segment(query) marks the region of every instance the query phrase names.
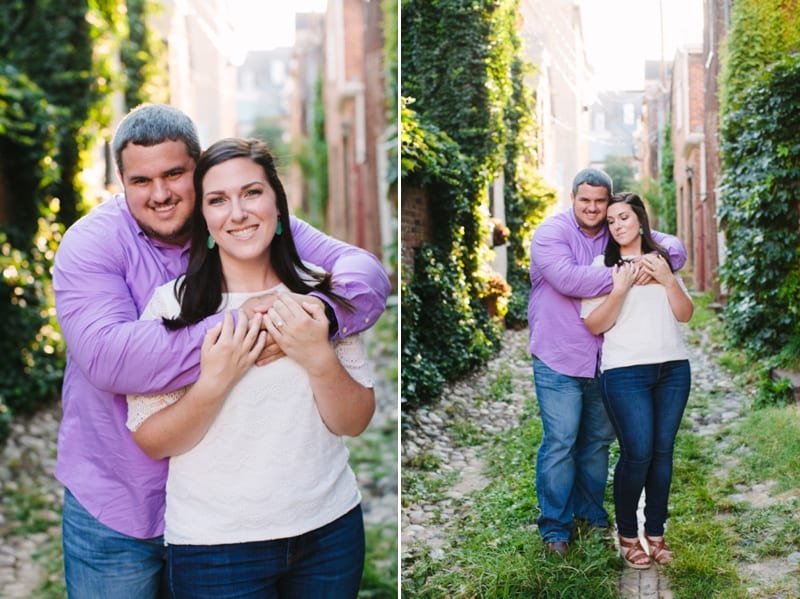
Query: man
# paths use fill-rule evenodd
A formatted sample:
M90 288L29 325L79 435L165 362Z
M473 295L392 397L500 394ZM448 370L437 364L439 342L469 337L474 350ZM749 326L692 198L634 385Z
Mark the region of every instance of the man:
M157 598L165 554L162 537L167 460L151 460L136 446L125 426L127 410L125 394L171 392L197 380L200 354L204 333L222 318L221 314L177 332L170 332L158 321L137 320L155 288L185 272L189 249L189 224L195 204L193 172L201 151L195 124L181 111L166 105L143 105L130 112L119 125L112 144L123 192L94 209L66 232L56 256L53 280L58 318L67 346L67 362L62 393L63 415L59 437L56 476L65 486L63 536L66 585L70 597ZM332 239L294 218L291 231L302 258L332 272L337 291L353 303L354 311L339 310L335 304L325 306L337 335L346 335L370 327L382 313L389 290L388 277L374 255Z
M593 259L604 252L607 241L606 211L612 192L612 180L606 173L597 169L584 169L575 176L570 196L573 208L545 220L536 230L531 245L531 289L528 308L529 350L532 356L536 392L543 428L543 435L537 458L536 486L540 513L538 525L546 551L564 555L568 550L576 519L584 521L592 528L605 529L610 525L603 504L608 468L608 449L615 436L604 408L597 376L602 337L591 334L580 319L581 298L606 294L612 287L611 268L591 267ZM655 239L666 247L676 268L681 268L686 260L685 248L677 238L653 232Z

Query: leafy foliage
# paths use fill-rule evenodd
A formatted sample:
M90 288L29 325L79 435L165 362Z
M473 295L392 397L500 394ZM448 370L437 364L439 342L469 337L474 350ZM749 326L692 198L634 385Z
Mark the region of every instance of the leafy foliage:
M144 26L151 3L147 0L94 0L89 2L74 0L9 0L0 4L0 53L4 60L0 70L0 293L0 315L6 328L0 347L5 358L0 368L0 441L4 438L11 410L32 411L59 391L65 353L55 318L50 277L54 251L64 227L76 220L94 202L81 176L112 118L112 92L125 86L129 103L148 100L146 83L154 73L155 58ZM126 78L117 63L117 55L131 67ZM123 38L129 39L123 51L120 46Z
M677 213L676 184L674 178L674 153L672 143L672 120L670 114L665 125L661 141L661 148L659 190L659 206L662 212L660 221L663 232L675 235L677 231Z
M606 157L604 171L612 178L613 188L614 192L630 191L633 187L634 183L634 173L633 168L626 157L622 156L611 155Z
M508 245L508 270L507 279L513 291L508 304L508 311L505 318L506 324L511 327L523 327L527 325L527 312L530 287L530 245L534 228L541 222L546 208L556 201L556 191L546 183L538 171L537 136L535 125L535 103L531 89L525 85L526 78L532 75L532 67L516 56L511 65L511 78L513 86L513 95L506 112L506 123L509 134L505 150L504 178L505 184L504 192L507 224L511 232Z
M0 72L0 163L3 167L0 176L7 222L0 230L0 319L4 324L4 333L0 338L0 352L4 357L0 367L0 442L8 435L12 411L31 409L58 390L63 364L63 345L57 331L52 305L49 270L60 229L55 223L56 203L48 203L48 198L59 176L58 166L54 159L57 151L58 132L54 125L57 112L47 101L42 90L26 76L10 65L5 65Z
M732 341L745 347L757 357L764 358L775 354L791 340L800 337L800 300L798 271L800 267L800 224L798 220L800 197L796 184L800 173L800 115L797 110L797 99L800 95L800 55L782 56L787 49L800 47L796 11L780 22L762 12L762 3L745 2L735 5L727 55L725 108L721 121L722 183L719 189L724 200L717 211L726 232L728 258L720 269L721 281L730 290L725 309L727 329ZM764 19L761 32L750 31L748 27L760 18ZM786 3L771 8L780 12Z
M399 117L398 110L398 41L398 0L381 0L382 13L383 57L387 118L392 134L386 143L389 148L388 155L388 167L386 177L386 181L389 186L395 186L398 181L397 159L398 137L397 125ZM397 254L397 243L393 247L387 248L387 252L395 254L389 258L396 264Z
M405 185L424 187L427 191L434 240L418 250L413 278L403 283L403 308L402 399L404 406L432 401L438 397L444 382L462 376L486 360L498 347L501 331L480 301L490 255L489 243L491 229L487 191L494 176L505 173L508 224L511 234L509 245L513 263L509 273L520 281L512 299L524 294L527 275L525 241L542 206L541 184L533 175L535 163L531 94L524 89L525 68L519 57L521 51L517 31L517 1L403 0L401 14L403 41L401 50L402 88L401 176ZM516 304L515 319L523 313Z
M300 141L294 152L295 159L303 174L303 178L308 188L307 205L302 206L302 214L309 223L317 227L323 227L327 210L329 186L328 175L328 150L325 135L325 119L322 92L322 80L318 77L315 83L314 95L313 120L308 137Z
M722 63L720 94L720 114L725 115L740 108L744 99L739 94L748 86L751 75L759 73L768 65L787 53L800 51L800 2L796 0L737 0L732 7L730 29Z
M64 364L64 346L57 324L49 273L62 230L51 211L50 216L39 219L40 227L33 247L27 252L13 248L4 234L0 232L0 266L3 276L0 282L0 318L5 324L5 334L0 337L0 351L4 357L0 365L0 413L4 404L14 412L30 412L40 405L41 398L49 398L59 388Z
M167 55L164 44L147 25L147 19L163 11L163 6L153 0L125 0L128 18L121 25L127 25L128 29L127 36L123 35L120 47L120 57L125 69L126 81L124 88L126 110L131 109L144 102L168 103L169 84L167 78L168 66L166 61Z

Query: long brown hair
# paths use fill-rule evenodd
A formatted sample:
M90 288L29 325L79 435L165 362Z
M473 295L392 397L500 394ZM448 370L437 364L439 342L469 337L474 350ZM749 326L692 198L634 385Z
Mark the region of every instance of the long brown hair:
M644 203L637 194L629 192L622 192L612 196L609 202L608 207L618 203L624 203L629 205L638 218L640 224L642 239L642 253L645 254L653 252L657 252L663 256L667 261L672 271L674 271L668 251L654 240L652 236L647 212ZM622 262L619 244L613 238L609 231L607 246L604 253L604 262L606 266L612 266L620 264Z
M194 174L195 202L192 220L192 231L190 257L186 275L176 282L175 293L181 305L181 311L178 317L164 320L166 326L174 330L200 321L219 310L226 286L218 249L209 249L207 243L209 233L202 211L202 182L205 175L212 167L235 158L246 158L262 167L267 180L275 195L282 233L273 237L270 248L270 263L281 282L292 292L306 294L312 291L322 292L330 299L351 310L350 302L332 291L333 283L330 273L321 273L311 270L300 259L292 235L286 193L278 176L274 159L266 144L258 139L226 138L213 144L200 156Z

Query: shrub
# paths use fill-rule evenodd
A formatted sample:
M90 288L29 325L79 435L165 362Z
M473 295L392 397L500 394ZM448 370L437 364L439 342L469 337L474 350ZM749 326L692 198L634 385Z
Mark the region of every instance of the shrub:
M797 315L800 311L797 271L800 267L800 224L798 220L800 197L796 182L800 176L800 114L797 110L797 99L800 95L800 54L779 59L770 67L752 77L750 85L742 92L737 109L725 115L722 121L721 149L724 169L721 188L724 200L719 209L719 215L725 228L728 247L728 258L720 270L722 283L730 289L725 311L727 326L733 342L742 345L759 357L769 356L780 350L798 329Z
M3 276L0 282L0 319L4 324L4 333L0 338L0 354L4 357L0 364L0 414L7 416L14 412L30 413L58 394L64 365L64 346L56 322L50 274L53 259L62 229L52 214L39 220L40 227L32 249L27 252L12 247L5 234L0 233L0 270Z

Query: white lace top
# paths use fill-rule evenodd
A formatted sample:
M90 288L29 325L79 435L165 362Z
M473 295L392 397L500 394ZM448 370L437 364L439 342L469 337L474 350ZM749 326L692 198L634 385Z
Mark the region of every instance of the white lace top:
M361 499L354 475L348 464L348 451L342 438L329 432L318 412L306 371L290 358L283 358L261 367L252 367L234 386L204 438L190 452L170 458L164 540L171 544L217 544L266 540L296 536L328 524L357 505ZM374 386L362 344L357 335L335 342L336 353L353 378L365 386ZM128 397L128 429L135 430L149 416L181 398L186 389L164 395ZM172 282L158 288L143 314L142 319L176 315L180 311ZM233 309L257 293L227 293L223 302L225 309Z
M636 365L660 363L688 359L688 353L683 340L681 325L676 319L670 305L665 286L658 284L635 285L628 291L614 325L604 333L600 370L604 372L609 369ZM582 299L581 310L581 318L585 318L604 301L607 295ZM593 266L604 266L603 257L602 254L594 259ZM689 294L680 276L676 274L675 277L685 293Z

